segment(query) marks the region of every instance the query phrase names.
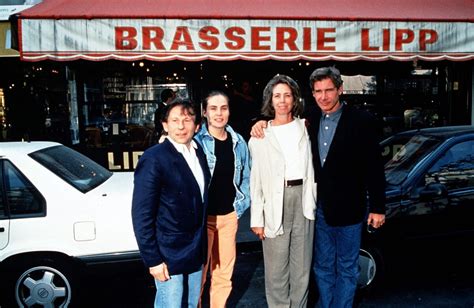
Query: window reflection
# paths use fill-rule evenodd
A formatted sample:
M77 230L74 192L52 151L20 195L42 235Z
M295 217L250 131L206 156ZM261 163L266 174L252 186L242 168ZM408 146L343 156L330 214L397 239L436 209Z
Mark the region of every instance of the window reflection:
M470 188L474 187L474 141L469 141L465 142L459 143L449 149L429 170L425 178L426 183L440 183L446 185L449 190Z
M140 85L130 85L126 86L126 91L125 100L121 102L97 102L89 105L85 117L85 145L89 148L112 148L118 146L132 149L139 149L143 150L157 142L158 137L155 131L155 126L154 122L155 112L158 107L160 92L167 88L173 88L177 93L177 99L188 99L188 94L186 84L158 84L144 87Z

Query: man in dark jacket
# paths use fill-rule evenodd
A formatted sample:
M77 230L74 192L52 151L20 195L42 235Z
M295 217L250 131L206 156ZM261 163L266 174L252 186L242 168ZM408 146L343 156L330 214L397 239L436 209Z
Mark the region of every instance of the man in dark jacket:
M385 179L376 121L372 115L341 102L339 98L343 90L343 82L339 71L333 67L323 67L315 70L310 77L310 87L319 109L307 116L309 124L308 130L312 144L313 163L315 168L315 176L317 184L317 208L313 265L320 296L320 308L336 307L352 307L359 273L358 262L363 222L366 217L368 225L378 228L385 222Z
M156 290L155 307L180 307L183 301L190 307L197 307L199 300L203 265L206 260L207 250L206 217L207 198L210 174L205 155L202 150L193 140L194 133L198 130L195 108L188 102L173 102L168 108L163 119L164 130L168 132L168 136L164 142L147 149L139 160L135 173L132 207L132 219L135 234L142 258L150 273L155 278Z

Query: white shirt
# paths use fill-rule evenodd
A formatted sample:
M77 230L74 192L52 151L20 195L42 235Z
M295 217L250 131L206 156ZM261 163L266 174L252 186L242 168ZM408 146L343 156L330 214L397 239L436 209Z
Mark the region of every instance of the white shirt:
M201 194L202 200L204 197L204 187L205 183L204 176L199 160L196 154L197 145L193 139L191 142L191 146L189 149L185 144L181 144L176 142L171 138L168 135L167 138L180 154L182 154L193 174L195 179L199 186Z
M296 121L294 120L286 124L275 126L271 125L272 121L269 122L271 126L279 145L283 155L285 159L285 180L301 179L304 178L306 171L303 165L303 157L305 154L300 151L299 147L299 143L300 139L296 137L301 135L300 129Z

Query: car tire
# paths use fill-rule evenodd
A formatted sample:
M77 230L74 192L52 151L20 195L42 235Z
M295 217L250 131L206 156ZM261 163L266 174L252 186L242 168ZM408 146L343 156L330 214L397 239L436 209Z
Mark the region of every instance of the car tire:
M381 282L383 278L385 270L385 267L382 255L378 249L374 248L361 248L359 255L359 270L358 289L371 290L377 287Z
M36 305L47 307L68 307L71 302L73 291L75 287L75 275L68 263L61 259L43 258L34 258L31 260L23 259L20 265L15 267L10 273L8 297L16 303L20 307L30 307Z

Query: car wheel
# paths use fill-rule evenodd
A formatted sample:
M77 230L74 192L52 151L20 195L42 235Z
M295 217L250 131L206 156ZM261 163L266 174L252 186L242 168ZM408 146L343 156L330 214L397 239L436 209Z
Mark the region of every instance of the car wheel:
M14 293L17 304L21 307L30 307L36 305L41 305L44 307L67 307L71 301L72 289L72 275L67 267L58 262L51 262L51 260L46 260L49 262L42 262L38 260L40 262L32 262L27 265L23 266L16 271L13 278L14 288Z
M377 249L373 248L368 248L366 249L360 249L359 258L359 271L360 273L358 281L358 288L365 289L374 288L381 279L382 275L383 277L384 267L383 260L381 254Z

